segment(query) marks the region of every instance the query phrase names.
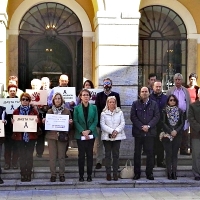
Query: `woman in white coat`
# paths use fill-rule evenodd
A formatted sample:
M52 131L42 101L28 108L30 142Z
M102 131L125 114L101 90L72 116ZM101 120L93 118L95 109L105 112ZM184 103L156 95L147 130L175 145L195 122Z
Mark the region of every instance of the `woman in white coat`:
M116 182L118 180L118 176L119 156L119 152L121 140L126 139L125 132L124 133L125 122L123 113L119 107L117 107L117 104L115 96L109 96L106 101L106 105L101 114L100 124L101 126L102 134L101 138L103 142L105 149L105 164L107 176L106 178L109 182L111 179L111 161L113 159L112 168L113 166L113 178ZM112 159L111 158L111 152L112 154Z

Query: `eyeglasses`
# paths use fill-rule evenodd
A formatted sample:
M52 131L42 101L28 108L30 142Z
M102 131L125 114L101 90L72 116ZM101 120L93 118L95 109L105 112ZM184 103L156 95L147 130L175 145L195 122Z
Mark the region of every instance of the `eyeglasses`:
M81 96L89 96L89 94L84 94Z
M22 101L29 101L29 99L27 98L22 98Z
M170 102L174 101L175 103L175 99L171 99L169 100Z
M107 85L111 84L111 82L104 82L103 85Z

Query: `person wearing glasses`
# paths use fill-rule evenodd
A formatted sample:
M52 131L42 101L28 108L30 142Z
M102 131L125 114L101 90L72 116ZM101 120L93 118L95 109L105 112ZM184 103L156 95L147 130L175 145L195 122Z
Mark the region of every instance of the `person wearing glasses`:
M190 152L188 152L188 147L189 138L188 131L189 127L188 120L188 114L189 106L191 102L191 99L188 90L182 85L183 83L183 78L182 74L178 73L177 72L174 76L174 82L175 86L174 86L167 91L166 95L168 96L172 94L173 94L177 97L178 101L179 102L178 107L183 111L185 120L184 130L182 134L182 139L180 149L180 155L190 155Z
M177 178L176 171L177 171L178 151L180 147L181 143L181 139L183 131L184 121L184 115L182 110L178 107L179 102L176 96L172 94L168 96L167 103L166 107L163 109L162 116L163 131L164 131L160 136L160 140L162 141L166 155L166 160L167 176L169 180L173 180L172 179L176 180Z
M87 181L90 182L92 181L92 176L91 178L92 173L93 159L93 149L95 138L98 136L96 128L98 121L98 115L96 106L89 103L90 98L91 96L90 91L86 89L82 89L79 95L81 102L82 103L75 107L74 112L75 137L77 141L78 149L78 155L79 177L79 181L82 182L84 181L84 175L85 155L87 158Z
M21 182L29 182L31 181L31 177L33 164L33 155L36 139L37 141L37 132L13 132L12 137L17 142L19 154L19 158L21 178ZM40 123L38 111L31 105L30 104L31 100L31 96L29 94L24 92L20 97L21 104L18 108L13 111L13 115L35 115L37 116L36 121L36 123ZM12 123L14 124L15 122L12 118Z
M96 107L97 105L98 115L98 122L97 126L98 136L96 140L95 141L96 145L95 145L97 149L96 150L96 169L100 169L102 167L103 153L103 143L101 139L101 134L100 121L100 117L101 113L105 107L106 105L107 98L110 96L115 96L116 98L117 107L121 108L120 98L119 94L116 92L112 91L112 80L109 78L105 78L103 81L103 89L105 89L101 92L97 93L96 99L95 102Z

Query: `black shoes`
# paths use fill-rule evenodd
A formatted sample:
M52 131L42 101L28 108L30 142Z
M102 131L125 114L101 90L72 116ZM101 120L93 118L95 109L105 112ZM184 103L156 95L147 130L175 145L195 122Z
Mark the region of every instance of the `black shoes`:
M102 168L102 164L101 163L97 163L95 168L97 169L101 169Z
M176 173L172 173L171 177L172 177L173 180L177 180L177 178Z
M171 180L172 180L172 176L171 173L168 173L168 179Z
M180 155L190 155L190 153L186 151L180 151Z
M92 177L90 176L88 176L87 179L88 182L91 182L92 181Z
M39 158L42 158L42 155L41 154L37 154L35 155Z
M147 175L146 178L149 180L154 180L154 178L153 174L149 174L151 175Z
M27 175L21 175L21 182L26 182L27 180Z
M65 176L60 176L59 180L60 178L60 182L65 182Z
M106 181L111 181L111 174L107 174L106 179L108 180Z
M140 179L140 175L139 174L135 174L135 177L134 175L133 180L137 180Z
M113 174L113 179L114 181L118 181L118 175L117 174Z
M5 164L4 169L5 170L9 170L10 169L10 165L9 164Z
M18 169L18 165L16 164L12 164L12 168L14 169Z
M166 168L166 166L163 162L158 164L157 163L157 167Z
M51 182L56 182L56 176L51 176L50 181Z
M195 177L194 180L199 181L200 181L200 177Z
M79 177L79 182L84 182L84 177L82 176Z
M0 176L0 184L3 184L4 182Z
M31 182L31 175L27 175L26 177L26 181L29 182Z

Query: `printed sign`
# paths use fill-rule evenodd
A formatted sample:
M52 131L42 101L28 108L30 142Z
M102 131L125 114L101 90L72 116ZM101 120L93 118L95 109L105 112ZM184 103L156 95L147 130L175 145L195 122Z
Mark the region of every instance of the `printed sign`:
M9 114L13 114L13 111L18 108L21 104L20 100L18 99L20 98L0 98L0 105L4 107L6 107L6 113Z
M45 126L45 130L63 131L68 131L69 129L69 115L62 115L50 114L46 114Z
M36 105L47 105L47 102L48 90L36 90L26 89L26 91L29 95L30 93L31 99L31 104Z
M98 93L104 91L101 89L87 89L90 91L91 95L91 97L89 103L94 104L95 104L95 102L97 94Z
M0 137L5 137L4 122L3 124L2 120L0 120Z
M14 119L13 126L13 132L37 132L37 121L36 123L37 116L35 115L13 115L13 121Z
M75 87L56 87L52 90L54 90L54 94L57 92L61 93L66 103L67 102L72 102L72 101L76 102L76 94L75 90L76 91Z

